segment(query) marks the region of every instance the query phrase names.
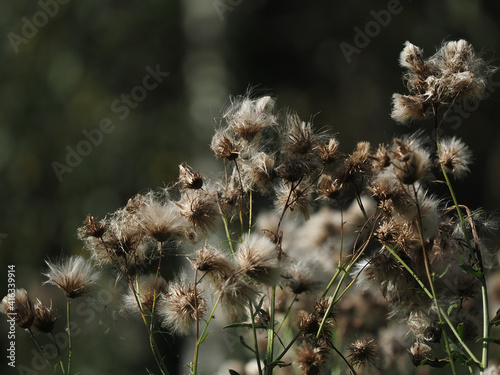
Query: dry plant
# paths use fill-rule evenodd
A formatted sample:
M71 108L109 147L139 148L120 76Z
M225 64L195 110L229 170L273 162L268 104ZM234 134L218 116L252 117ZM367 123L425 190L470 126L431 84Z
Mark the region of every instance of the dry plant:
M201 373L199 356L214 321L227 322L225 330L237 330L242 347L249 355L245 370L230 369L229 374L320 374L335 369L353 374L408 371L408 365L448 368L455 375L460 365L483 374L500 373L500 367L488 366L489 343L500 344L500 340L490 336L490 329L500 324L499 314L491 318L487 289L487 274L498 272L485 266L488 251L483 237L493 223L479 210L473 210L459 203L452 186L452 180L460 181L468 174L472 155L466 144L455 135L446 135L445 117L454 104L467 99L483 99L488 81L495 70L475 54L472 46L463 40L445 43L427 60L421 49L407 41L400 57L409 94L393 96L392 118L401 123L429 119L433 121L433 131L420 130L377 146L360 141L350 155L340 153L338 139L327 131L319 131L290 111L276 112L273 97L235 97L223 116L210 145L224 167L221 179L211 179L184 163L179 166L179 180L168 187L132 197L126 205L99 221L89 214L78 233L92 262L74 256L59 264L48 263L47 283L59 286L67 298L67 331L70 341L68 361L53 368L55 373L71 374L70 300L89 293L99 271L110 269L128 283L128 291L122 296L123 308L142 320L148 333L150 348L162 375L169 373L156 341L160 335L190 335L195 351L189 370L192 375ZM31 327L50 334L55 324L51 308L31 303L23 289L16 293L17 324L34 336ZM182 251L191 270L180 270L174 278L162 271L162 260ZM446 185L449 197L436 197L432 188ZM256 212L256 202L273 207Z

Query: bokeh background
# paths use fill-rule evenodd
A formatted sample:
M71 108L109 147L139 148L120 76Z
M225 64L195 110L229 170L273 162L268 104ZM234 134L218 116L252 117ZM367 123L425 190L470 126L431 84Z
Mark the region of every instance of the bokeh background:
M391 93L404 91L397 59L404 42L409 39L431 55L442 41L466 38L492 63L500 66L500 3L492 0L399 1L399 10L348 62L339 45L343 42L353 45L357 27L364 30L374 15L396 1L341 1L187 0L97 0L0 1L0 295L6 294L7 265L16 265L17 285L47 303L61 299L55 287L42 287L45 259L56 259L62 255L83 253L75 232L89 212L99 218L125 204L128 198L145 189L168 185L176 179L178 164L185 161L203 173L220 168L209 152L210 137L230 96L244 94L251 87L256 93L276 95L278 107L291 107L304 119L338 133L342 151L349 152L358 141L389 142L394 134L411 133L420 123L408 128L397 125L389 118ZM154 368L144 348L130 344L145 338L140 326L125 320L111 308L91 301L81 304L79 348L74 366L88 374L145 374L144 365ZM455 132L467 141L476 156L471 175L456 188L459 199L465 204L495 213L500 205L500 130L498 116L500 77L496 75L488 100L468 108ZM83 132L98 128L103 119L111 119L114 128L58 178L53 162L67 165L68 149L75 150L86 138ZM169 75L137 102L126 103L123 95L139 94L148 66ZM17 364L33 364L33 345L20 329L17 333ZM163 342L169 357L169 367L186 373L176 352L180 341ZM5 354L7 323L0 322L0 351ZM113 283L102 288L102 299L109 302ZM0 372L9 371L2 353Z

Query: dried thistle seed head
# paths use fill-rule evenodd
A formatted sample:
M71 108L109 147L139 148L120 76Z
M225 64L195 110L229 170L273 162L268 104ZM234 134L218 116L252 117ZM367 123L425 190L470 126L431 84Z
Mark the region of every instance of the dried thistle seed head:
M304 190L301 186L296 187L289 183L281 183L276 186L276 194L274 204L275 210L279 213L283 212L283 208L288 208L291 212L296 214L301 215L307 220L310 215L310 203L308 199L308 192Z
M2 300L2 312L7 315L8 314L14 314L15 318L15 324L20 327L24 329L30 328L33 324L36 316L34 307L28 296L26 289L16 289L15 292L6 296Z
M255 303L258 293L254 286L249 285L241 278L239 274L234 274L228 278L220 285L219 290L221 293L221 302L226 312L228 313L230 320L234 321L242 319L247 315L247 308L250 303Z
M421 146L421 140L417 138L417 134L404 140L396 138L394 140L394 144L391 150L392 156L391 160L396 178L404 184L410 185L423 178L426 176L430 168L431 163L430 158L430 153Z
M316 264L311 261L301 259L296 262L290 264L284 277L285 281L284 282L294 294L298 295L304 293L314 293L319 291L323 282L322 277L323 276Z
M316 314L310 313L303 310L298 312L297 326L301 332L305 336L310 336L315 337L321 324L321 320L318 321L318 318Z
M52 332L56 319L52 309L52 302L50 307L44 306L39 299L37 299L34 306L35 313L35 317L33 325L39 331L46 333Z
M432 350L430 346L424 343L419 342L415 342L411 347L409 350L409 354L411 358L413 365L418 366L420 365L423 360L428 359L432 356Z
M338 156L338 154L339 142L334 138L330 138L328 142L329 143L319 144L317 147L318 152L321 160L324 164L330 164L336 160Z
M430 116L430 109L423 95L403 95L395 93L392 97L392 103L391 118L401 124L405 124L411 121L424 119Z
M380 173L381 171L390 166L390 158L389 153L385 145L384 144L380 144L377 149L375 153L372 157L372 165L374 172Z
M414 310L416 311L411 311L409 315L406 319L410 329L413 334L418 341L423 341L435 343L440 342L442 333L440 328L432 319L430 315L426 314L420 310Z
M219 215L219 211L215 199L210 194L203 190L192 190L183 192L180 202L176 204L180 210L180 215L186 218L196 231L205 234L210 229L215 228L217 219Z
M472 158L472 154L469 148L459 139L455 137L444 139L439 142L438 158L439 156L439 163L443 165L447 172L448 172L458 179L462 178L470 171L469 166Z
M232 262L219 250L212 246L205 244L196 252L196 256L192 261L193 267L198 270L207 274L216 280L226 280L229 276L234 274L236 270Z
M105 219L98 223L95 217L89 214L84 221L84 225L77 230L78 236L80 239L84 239L88 237L102 238L106 229L106 224Z
M163 294L167 292L167 283L161 275L150 274L148 275L143 275L137 278L134 282L134 290L130 287L125 295L124 295L122 300L124 309L132 313L149 312L153 311L153 306L157 307L159 303L160 297Z
M196 319L202 319L207 309L206 302L202 295L202 291L199 286L195 289L194 285L188 282L186 274L180 274L175 280L169 283L168 289L168 293L163 296L158 306L158 314L162 322L162 326L168 328L173 334L182 335L188 335L191 327L196 321Z
M489 77L496 71L496 68L488 65L484 60L476 55L471 44L464 40L445 42L440 49L429 59L429 64L439 71L440 84L444 87L443 93L446 96L440 100L461 100L469 97L477 99L483 99Z
M348 155L346 159L344 160L344 164L338 173L339 179L341 183L354 182L355 178L358 174L363 174L369 169L370 165L370 142L358 142L356 148L352 154Z
M302 158L289 157L284 160L281 163L276 169L277 175L283 179L289 182L296 182L310 175L316 171L318 167L317 163L314 159Z
M343 186L339 183L337 179L334 179L331 175L323 174L320 179L318 183L318 190L321 194L321 196L331 199L337 199L342 191Z
M184 187L188 189L201 189L203 185L203 177L199 172L195 172L190 166L185 163L179 164L179 182Z
M152 193L143 199L144 203L136 214L145 233L145 234L159 242L164 242L170 239L175 239L184 238L189 231L189 223L184 217L179 214L178 207L174 202L164 201L156 197Z
M350 360L351 364L358 366L369 365L374 365L379 354L379 350L378 346L373 338L367 338L363 339L357 339L347 347L350 353L348 357Z
M237 159L241 151L241 146L238 141L236 141L229 131L225 130L217 130L213 136L211 144L211 148L217 158L221 158L229 160L233 160Z
M423 50L417 46L413 44L406 40L405 46L401 53L399 58L399 62L401 66L408 69L413 73L422 76L426 69L424 60L423 55Z
M230 128L239 136L247 142L251 142L257 134L266 128L276 124L276 119L272 112L274 107L275 102L274 99L268 96L264 96L255 100L252 100L246 97L236 100L224 116L226 118Z
M99 274L92 266L89 261L80 256L73 256L62 260L57 264L45 261L49 268L48 272L43 275L49 279L43 283L46 284L50 284L58 286L63 292L67 298L77 298L85 295L89 293L92 287L97 281Z
M301 370L303 375L318 375L321 373L321 369L326 359L326 355L325 351L320 348L311 346L308 342L304 341L296 350L296 359L295 361Z
M281 274L281 269L278 258L278 253L275 244L267 237L257 234L253 234L249 236L244 236L240 244L236 253L236 257L240 266L242 272L257 282L269 285L275 285Z
M263 152L259 152L251 157L250 162L244 165L245 175L248 177L250 186L255 188L262 193L268 193L277 175L275 168L275 156L267 154Z
M310 123L302 122L297 114L288 114L286 118L286 130L284 136L284 151L290 155L299 158L312 153L317 146L321 138L319 135L315 134Z

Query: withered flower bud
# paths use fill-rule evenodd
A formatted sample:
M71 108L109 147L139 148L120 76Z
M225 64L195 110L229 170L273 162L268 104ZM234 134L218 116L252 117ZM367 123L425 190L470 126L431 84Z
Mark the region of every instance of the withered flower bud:
M201 189L203 185L203 177L199 172L195 172L188 164L182 163L179 167L179 181L185 188L192 189Z

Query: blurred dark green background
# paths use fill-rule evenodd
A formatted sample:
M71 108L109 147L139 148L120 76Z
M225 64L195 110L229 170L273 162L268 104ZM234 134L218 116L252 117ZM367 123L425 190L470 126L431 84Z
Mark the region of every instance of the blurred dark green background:
M404 42L409 39L430 55L443 40L467 39L498 66L500 39L500 3L492 0L400 1L399 10L370 40L348 63L339 46L343 41L354 46L355 26L362 29L393 1L334 2L330 1L198 0L91 0L39 1L11 0L0 2L0 176L1 180L0 250L0 294L5 296L7 265L16 264L18 287L25 287L33 297L39 295L46 304L61 297L53 288L41 288L44 260L83 250L75 231L88 213L101 217L126 203L129 197L148 188L167 185L176 179L178 164L185 161L204 173L217 167L207 147L218 116L231 95L244 94L250 86L258 93L276 95L279 107L291 107L303 118L337 132L343 151L349 152L358 140L384 142L411 129L395 125L389 117L391 93L404 91L397 59ZM500 204L500 132L498 114L500 91L495 85L490 98L469 112L455 132L468 143L476 155L472 175L456 189L460 200L469 206L495 211ZM90 374L143 374L146 352L129 344L144 332L108 314L99 331L81 335L88 348L75 359ZM89 150L79 147L87 154L58 179L52 163L67 164L68 147L74 150L87 139L83 132L98 128L103 119L110 119L114 128ZM153 90L141 89L148 66L169 73ZM30 361L32 344L18 331L18 364ZM126 113L122 95L140 96L138 103L132 98ZM174 353L177 343L167 343ZM0 338L2 354L6 340ZM0 360L3 374L5 357ZM34 22L36 30L26 25Z

